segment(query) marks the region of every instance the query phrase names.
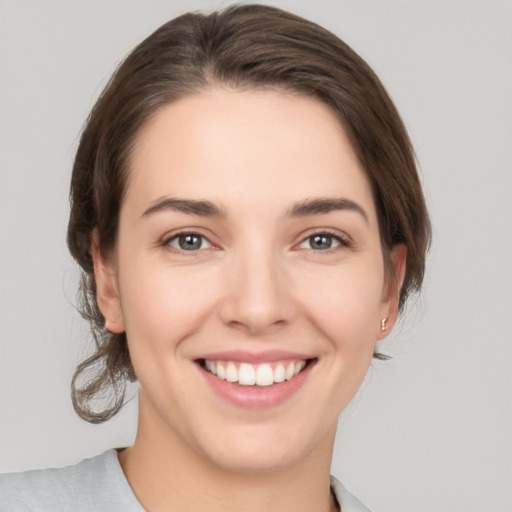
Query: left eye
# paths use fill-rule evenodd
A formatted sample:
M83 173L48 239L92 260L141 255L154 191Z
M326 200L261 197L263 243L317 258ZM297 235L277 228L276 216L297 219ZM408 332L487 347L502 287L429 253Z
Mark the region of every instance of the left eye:
M212 247L211 243L204 237L198 234L194 233L183 233L173 237L166 242L166 244L177 249L184 251L195 251Z
M320 250L318 251L331 249L340 246L342 243L339 237L325 233L318 233L307 238L301 243L299 247L305 249Z

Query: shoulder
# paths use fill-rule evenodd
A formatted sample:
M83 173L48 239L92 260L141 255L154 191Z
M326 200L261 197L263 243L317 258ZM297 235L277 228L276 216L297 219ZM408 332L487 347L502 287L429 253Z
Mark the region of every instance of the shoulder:
M343 486L335 477L331 476L331 488L335 495L341 507L342 512L370 512L370 510L364 505Z
M100 510L107 512L123 509L135 512L144 511L133 494L118 463L116 450L110 450L100 455L82 461L75 465L62 468L35 470L18 473L0 474L0 512L35 512L58 511L90 512Z

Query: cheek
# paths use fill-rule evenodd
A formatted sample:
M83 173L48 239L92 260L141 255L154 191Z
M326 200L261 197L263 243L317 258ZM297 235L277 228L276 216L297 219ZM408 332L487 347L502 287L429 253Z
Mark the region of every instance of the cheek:
M142 264L138 265L126 266L120 280L123 285L121 292L123 314L130 348L136 350L135 345L142 345L146 348L151 346L154 351L165 350L173 347L177 348L181 340L186 336L191 334L201 326L205 317L212 308L215 301L218 279L212 269L202 271L196 268L192 271L183 267L167 267L160 265Z
M307 299L307 305L303 308L309 311L314 319L317 326L331 342L331 349L342 350L346 358L351 354L365 357L372 354L375 343L382 301L383 285L383 271L377 261L374 265L361 268L357 267L342 269L337 273L326 277L321 281L317 281L314 288L314 293L303 294Z

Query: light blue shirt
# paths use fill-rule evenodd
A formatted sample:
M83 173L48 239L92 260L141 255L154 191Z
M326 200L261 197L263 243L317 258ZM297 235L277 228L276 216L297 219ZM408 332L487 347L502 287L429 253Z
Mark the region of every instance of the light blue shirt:
M5 474L0 475L0 512L144 512L143 508L136 498L126 479L119 463L116 450L112 449L98 456L84 460L75 465L57 469L47 469ZM331 476L331 486L343 512L371 512L346 490L340 482Z

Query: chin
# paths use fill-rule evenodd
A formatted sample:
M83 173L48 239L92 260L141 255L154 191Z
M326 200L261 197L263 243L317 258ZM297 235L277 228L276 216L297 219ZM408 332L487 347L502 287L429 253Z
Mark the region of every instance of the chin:
M236 447L232 447L221 453L209 454L213 464L222 469L229 472L247 474L261 474L279 471L294 465L304 457L297 453L288 453L281 451L271 450L239 449Z
M298 464L312 456L318 450L323 451L324 447L332 446L334 439L335 428L329 431L327 436L304 435L307 433L288 428L284 429L273 429L269 433L268 429L248 428L241 432L233 433L215 441L207 443L208 450L202 453L216 466L230 472L252 474L275 472L286 469ZM215 450L210 449L215 446Z

